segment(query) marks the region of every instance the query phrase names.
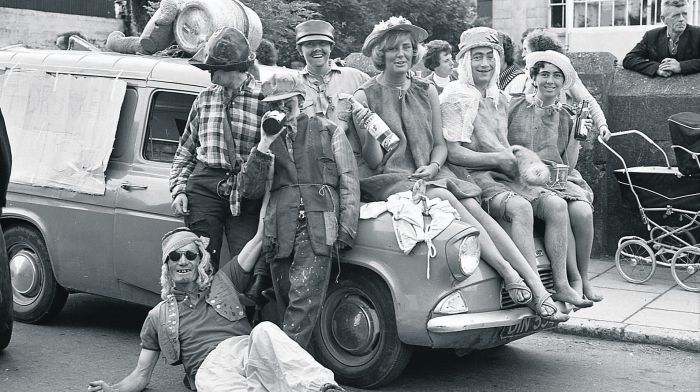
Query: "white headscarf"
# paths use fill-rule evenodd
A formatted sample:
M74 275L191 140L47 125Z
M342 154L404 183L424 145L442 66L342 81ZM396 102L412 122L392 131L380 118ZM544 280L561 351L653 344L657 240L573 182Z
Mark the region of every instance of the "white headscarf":
M444 137L447 141L456 142L470 142L474 129L473 124L478 112L479 104L482 95L475 85L472 70L472 63L471 51L466 51L458 61L458 68L459 76L458 80L449 83L440 95L440 99ZM493 50L495 64L492 77L487 85L485 93L487 99L491 99L497 108L500 93L497 85L497 81L500 70L500 56L499 51Z

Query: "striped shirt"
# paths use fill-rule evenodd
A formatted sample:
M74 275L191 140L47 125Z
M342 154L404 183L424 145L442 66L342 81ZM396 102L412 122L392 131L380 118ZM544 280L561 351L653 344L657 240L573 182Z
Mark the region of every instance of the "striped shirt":
M497 84L498 88L504 91L507 85L517 76L525 73L521 68L514 64L503 70L498 77Z
M264 112L264 106L262 102L261 84L250 76L232 98L227 98L224 87L217 85L211 85L201 92L193 103L186 126L173 160L170 172L170 191L173 198L178 194L185 192L187 181L198 161L209 167L226 169L236 174L243 163L247 160L251 150L260 140L259 130L261 118ZM229 112L232 135L235 160L233 168L227 160L229 155L224 135L225 107ZM237 197L231 200L232 211L237 210L241 199Z

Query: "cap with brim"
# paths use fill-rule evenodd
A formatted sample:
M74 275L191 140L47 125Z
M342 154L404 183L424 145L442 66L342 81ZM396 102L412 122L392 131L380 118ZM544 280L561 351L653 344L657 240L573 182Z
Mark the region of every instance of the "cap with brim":
M295 27L296 37L296 44L299 45L305 42L316 41L324 41L335 45L334 36L334 27L328 22L320 20L310 20L299 24Z
M297 74L287 73L275 73L271 78L264 82L261 88L261 92L265 97L262 101L267 102L277 101L289 98L298 95L304 96L305 92L304 82L301 76Z
M460 59L470 50L477 47L487 47L497 51L502 58L504 51L502 45L498 38L498 34L496 30L486 27L474 27L463 32L460 37L459 49L460 49L456 57L456 61Z
M189 229L185 227L181 227L169 232L165 234L162 240L162 263L166 262L169 254L173 251L177 250L191 243L195 243L201 239Z
M428 32L424 29L414 25L402 16L388 18L389 20L378 23L370 34L365 39L362 49L362 54L368 57L371 57L372 49L381 39L385 34L391 31L404 31L410 33L413 38L419 43L428 38Z
M189 64L204 70L222 70L226 71L236 69L242 64L251 63L255 58L255 53L250 51L250 47L248 41L241 31L231 27L226 27L217 30L195 54L189 61Z
M549 50L545 51L531 52L525 56L526 67L529 77L529 70L538 62L546 62L555 66L561 70L565 78L562 88L564 90L568 90L573 86L577 74L571 63L570 59L565 55L555 51Z

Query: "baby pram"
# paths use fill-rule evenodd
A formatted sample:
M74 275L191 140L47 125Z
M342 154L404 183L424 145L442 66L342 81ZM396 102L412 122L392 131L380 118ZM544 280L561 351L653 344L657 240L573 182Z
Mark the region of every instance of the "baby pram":
M700 228L700 176L685 176L669 164L668 157L661 147L644 134L635 130L612 133L611 139L634 134L640 136L663 154L666 166L652 166L628 167L623 157L599 137L600 143L619 159L624 168L613 171L620 186L623 202L635 202L649 234L648 240L635 236L625 236L619 239L615 258L617 269L624 279L630 282L640 284L650 280L655 271L657 264L671 268L672 275L679 285L688 291L700 292L700 246L693 233ZM697 163L699 153L689 152ZM674 150L680 146L673 146Z

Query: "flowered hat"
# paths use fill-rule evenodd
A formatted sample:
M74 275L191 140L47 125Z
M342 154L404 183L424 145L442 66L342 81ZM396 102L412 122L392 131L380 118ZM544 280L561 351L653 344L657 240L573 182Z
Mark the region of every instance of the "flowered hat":
M576 72L571 63L570 59L565 55L555 51L548 50L546 51L542 51L532 52L526 55L525 59L527 72L529 77L529 71L534 64L541 61L550 63L559 68L562 72L564 76L564 82L561 90L567 90L572 87L576 79Z
M390 31L396 30L408 32L418 42L424 41L428 36L428 32L422 28L414 25L407 19L401 16L393 16L386 21L382 21L375 25L373 30L365 39L362 49L362 54L368 57L371 57L372 49L381 39L384 35Z
M470 50L476 47L488 47L498 51L500 56L503 57L504 51L501 43L498 38L498 34L496 30L486 27L475 27L464 31L460 36L459 51L456 57L457 61L461 58Z

